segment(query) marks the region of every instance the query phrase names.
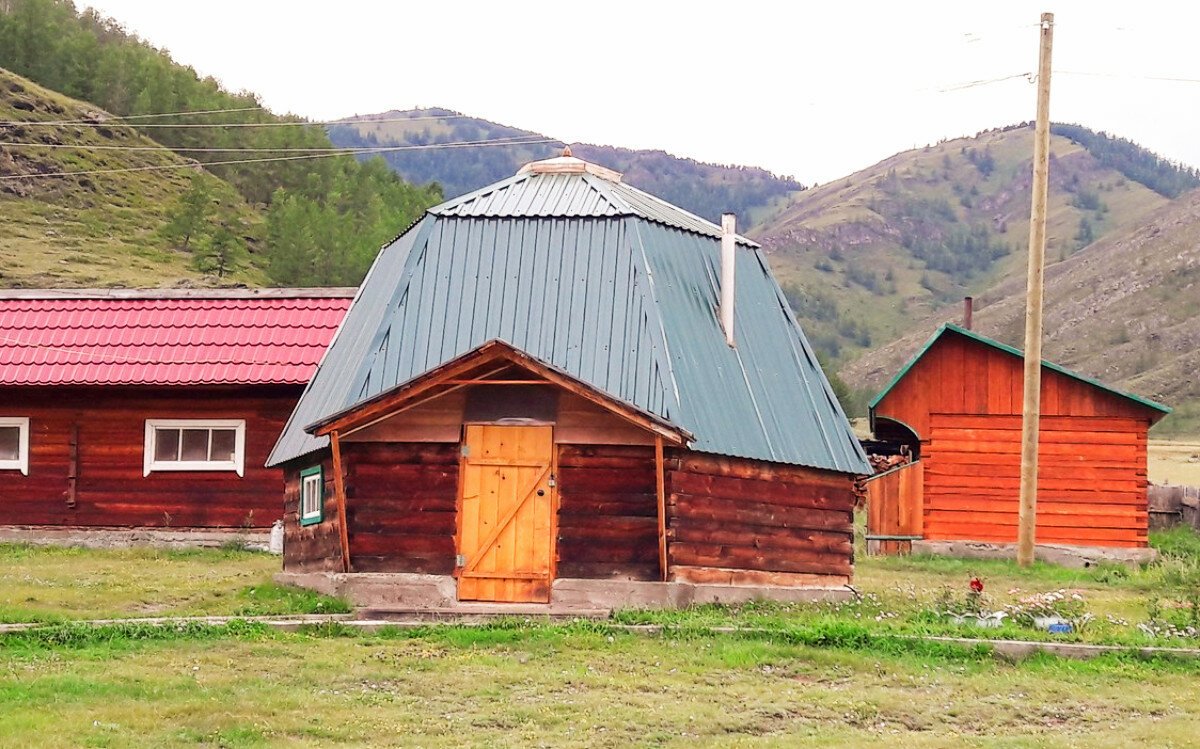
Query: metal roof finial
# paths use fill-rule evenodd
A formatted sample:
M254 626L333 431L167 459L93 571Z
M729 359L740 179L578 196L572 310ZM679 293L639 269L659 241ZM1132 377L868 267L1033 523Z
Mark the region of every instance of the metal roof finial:
M572 157L573 155L571 149L569 145L565 145L562 153L562 157Z

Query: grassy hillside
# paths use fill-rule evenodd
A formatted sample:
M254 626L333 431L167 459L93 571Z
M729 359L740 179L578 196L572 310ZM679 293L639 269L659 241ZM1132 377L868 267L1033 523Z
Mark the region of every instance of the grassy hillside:
M1156 431L1161 434L1200 434L1200 191L1193 191L1141 219L1137 224L1110 235L1046 270L1044 357L1112 385L1159 400L1177 409ZM1020 348L1023 344L1024 278L1013 277L978 298L974 324L978 331ZM900 340L869 353L843 370L842 375L856 386L877 390L930 335L942 317L957 321L957 315L948 314L925 319Z
M814 344L843 362L906 333L914 323L949 305L957 305L963 294L978 294L1010 275L1023 273L1023 252L1027 245L1031 173L1032 129L1017 126L901 153L851 176L799 193L750 233L763 244ZM1052 139L1051 190L1047 253L1048 263L1064 260L1085 245L1121 227L1131 225L1168 202L1167 198L1098 159L1085 147L1057 134Z
M124 169L187 164L183 158L169 151L98 150L97 146L155 148L159 145L91 106L57 94L0 68L0 122L12 123L57 120L110 121L101 127L67 125L50 127L22 124L0 125L0 287L77 287L202 285L238 283L263 284L267 278L253 261L222 280L196 270L192 253L175 250L161 231L173 206L191 187L193 170L144 171L65 177L28 176L55 172ZM244 228L252 247L261 228L262 217L226 183L202 171L197 178L204 181L217 206L215 220L225 219ZM5 143L42 143L44 148L4 147ZM65 145L93 148L54 148Z
M513 175L524 163L559 155L565 143L558 141L542 142L546 136L464 115L444 108L387 112L350 118L328 129L331 140L340 147L390 146L505 139L519 139L513 146L394 152L384 155L389 165L407 180L419 184L438 182L447 196L457 196ZM743 227L774 202L783 201L805 188L792 178L774 175L765 169L704 163L668 154L661 150L639 150L587 144L570 144L575 156L621 171L629 183L715 222L724 211L736 212Z
M264 218L258 250L268 282L281 285L343 285L359 283L381 244L420 216L425 208L442 200L440 191L408 185L378 159L361 162L349 155L305 152L333 149L324 129L292 115L280 115L265 109L254 93L230 91L124 28L120 22L66 0L1 0L0 5L0 66L43 86L122 117L130 117L138 129L164 146L192 155L260 211ZM242 255L244 228L219 222L202 226L202 251ZM116 208L156 212L170 196L154 187L129 191L119 179ZM64 145L95 145L83 126L37 131L52 134ZM111 153L81 151L48 159L73 159L78 163L105 163L125 158ZM141 228L136 225L111 232L123 237ZM78 217L65 213L55 220L73 222ZM28 211L48 210L46 206L27 205ZM209 192L202 183L198 192ZM161 275L170 278L169 267Z

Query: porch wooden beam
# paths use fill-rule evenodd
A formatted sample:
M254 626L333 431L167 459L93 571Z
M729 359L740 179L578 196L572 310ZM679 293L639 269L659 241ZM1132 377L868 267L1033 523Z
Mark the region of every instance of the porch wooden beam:
M658 534L660 575L663 582L669 580L669 572L667 542L666 515L665 478L663 439L661 435L655 435L655 458Z
M351 568L348 535L346 503L346 495L341 454L339 433L335 431L330 434L332 453L332 461L335 496L337 507L339 526L339 539L342 561L342 568L344 572L350 572Z
M548 385L553 384L548 381L543 379L503 380L487 379L452 379L445 381L445 384L452 385Z

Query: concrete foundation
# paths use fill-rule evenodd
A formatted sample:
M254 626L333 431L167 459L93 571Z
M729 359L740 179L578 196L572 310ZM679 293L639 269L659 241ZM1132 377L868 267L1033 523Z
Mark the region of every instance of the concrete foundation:
M1082 546L1059 544L1039 544L1034 547L1036 560L1073 568L1085 568L1104 563L1136 566L1155 561L1158 552L1150 548L1133 548ZM936 541L922 540L912 542L912 555L936 555L978 559L1016 559L1016 544L972 541Z
M229 545L237 545L251 550L270 551L270 531L265 529L245 530L203 530L144 528L139 529L117 528L15 526L0 526L0 543L17 543L94 548L154 547L167 548L216 548Z
M848 587L787 587L563 578L553 581L550 604L519 604L457 601L457 580L450 576L397 573L378 573L284 572L276 575L276 582L304 587L341 598L356 607L378 613L394 612L444 614L529 614L590 616L605 615L615 609L658 608L681 608L694 604L713 603L734 604L757 600L788 602L816 602L849 600L855 593Z

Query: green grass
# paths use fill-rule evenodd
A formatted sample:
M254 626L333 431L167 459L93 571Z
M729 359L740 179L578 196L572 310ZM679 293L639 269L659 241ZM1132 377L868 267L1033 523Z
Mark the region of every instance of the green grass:
M90 628L72 619L177 614L301 613L345 609L335 600L269 582L279 558L235 549L177 551L72 549L0 545L0 598L5 618L47 621L45 628L0 635L0 746L198 746L225 747L359 746L682 746L853 747L882 742L905 747L1190 746L1200 727L1200 660L1114 656L1083 662L1038 656L1013 664L994 658L985 645L969 648L914 640L910 634L933 633L1044 636L1018 629L980 633L931 620L924 614L941 589L980 574L995 598L1066 587L1084 592L1092 609L1144 617L1150 599L1185 595L1200 554L1200 538L1178 529L1153 536L1165 561L1133 572L1111 568L1072 570L1041 564L1024 571L1007 562L924 558L860 558L856 583L865 594L861 602L820 606L758 604L664 612L621 612L612 620L554 624L512 617L483 627L439 626L365 633L337 622L287 634L248 622L154 627L135 621ZM1146 636L1116 629L1084 631L1084 639L1147 644ZM632 634L618 625L642 622L665 624L658 634ZM733 625L738 631L716 634L708 627Z
M8 622L173 616L226 615L239 616L346 612L349 608L341 601L301 589L277 585L271 579L280 564L278 556L234 549L168 550L144 548L101 550L10 544L0 546L0 565L6 572L0 579L0 621Z
M1010 665L969 650L874 652L852 647L816 648L778 638L680 635L647 637L583 626L511 625L480 629L446 628L347 636L331 631L285 634L254 630L196 629L169 640L127 636L59 643L0 640L0 699L5 706L0 745L43 746L281 747L302 746L654 746L856 747L881 742L904 747L1188 746L1200 728L1200 716L1191 708L1200 697L1200 663L1112 658L1080 663L1041 657Z

